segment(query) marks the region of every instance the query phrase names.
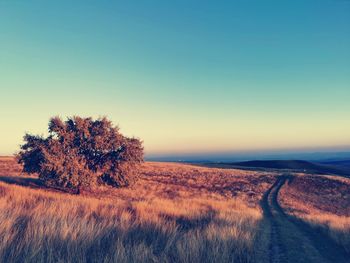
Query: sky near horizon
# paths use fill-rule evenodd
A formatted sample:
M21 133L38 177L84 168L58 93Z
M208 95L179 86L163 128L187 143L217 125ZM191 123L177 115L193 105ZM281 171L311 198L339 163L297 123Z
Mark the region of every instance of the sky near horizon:
M123 134L143 138L146 154L167 154L240 151L257 151L279 149L336 149L350 146L350 0L246 1L72 1L0 1L0 154L11 154L17 151L25 132L45 134L50 116L107 116L121 128Z

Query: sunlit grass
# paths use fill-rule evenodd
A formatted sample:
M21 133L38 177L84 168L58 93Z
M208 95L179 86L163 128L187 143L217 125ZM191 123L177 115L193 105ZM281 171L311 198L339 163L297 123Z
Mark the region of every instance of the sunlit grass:
M284 208L291 214L307 222L316 229L315 231L322 231L327 234L330 238L350 252L350 195L349 191L350 187L350 179L331 176L323 176L319 175L315 176L300 174L288 185L281 189L280 200Z
M97 193L86 193L80 196L40 189L36 189L0 182L0 259L4 262L214 262L256 262L256 250L258 234L262 218L262 213L259 207L247 207L243 189L241 198L227 198L228 192L217 190L220 185L238 182L248 174L223 171L221 175L226 174L226 181L217 181L217 186L212 187L202 176L207 176L215 170L185 166L180 170L177 164L150 164L145 167L144 176L133 188L117 190L106 188ZM268 185L268 180L255 187L258 196ZM203 189L197 187L200 181L203 185ZM146 174L153 171L153 177Z

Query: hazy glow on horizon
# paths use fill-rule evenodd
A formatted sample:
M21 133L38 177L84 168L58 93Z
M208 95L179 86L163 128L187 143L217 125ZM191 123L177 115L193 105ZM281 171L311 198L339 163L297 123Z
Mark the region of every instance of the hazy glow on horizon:
M273 149L313 148L350 146L350 2L321 0L299 1L265 1L255 0L224 3L185 1L168 2L158 1L136 3L99 1L60 1L55 3L43 1L19 2L5 1L0 3L0 77L1 105L0 154L10 154L17 151L25 131L36 134L45 133L49 117L58 115L63 117L77 115L96 117L106 115L127 135L143 138L147 154L238 151Z

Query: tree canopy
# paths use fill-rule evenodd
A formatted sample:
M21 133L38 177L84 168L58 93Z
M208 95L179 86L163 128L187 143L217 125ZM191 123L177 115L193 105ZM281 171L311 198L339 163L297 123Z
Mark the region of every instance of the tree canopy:
M58 117L52 118L49 123L48 128L49 133L47 137L25 134L24 139L25 143L21 147L18 157L19 163L22 163L24 172L31 173L37 173L42 181L49 186L55 186L74 189L78 189L104 184L110 185L116 187L128 186L136 180L138 176L139 166L143 161L143 148L142 143L139 139L126 137L121 134L118 127L113 125L107 118L100 118L95 120L91 118L84 118L76 116L69 118L65 121Z

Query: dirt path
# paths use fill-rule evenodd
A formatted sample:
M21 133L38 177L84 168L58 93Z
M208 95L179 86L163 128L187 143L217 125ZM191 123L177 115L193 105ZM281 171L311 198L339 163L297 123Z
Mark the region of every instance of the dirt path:
M273 185L264 195L261 204L264 214L270 225L270 235L269 254L270 263L294 262L321 263L325 262L338 263L350 263L350 255L342 248L320 231L311 227L304 222L286 214L278 203L278 195L279 191L287 181L291 179L292 175L280 175Z

